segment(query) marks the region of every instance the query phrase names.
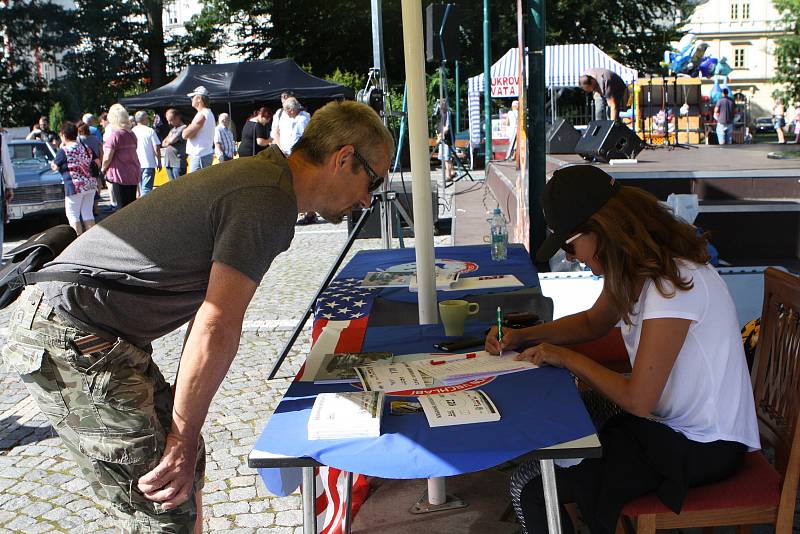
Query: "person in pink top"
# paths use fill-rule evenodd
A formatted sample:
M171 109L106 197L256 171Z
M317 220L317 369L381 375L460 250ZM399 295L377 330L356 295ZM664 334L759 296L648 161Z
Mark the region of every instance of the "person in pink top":
M112 129L111 134L106 137L104 144L104 157L101 170L105 173L106 180L111 184L112 192L119 209L135 201L141 170L136 150L137 146L137 137L130 131L131 125L127 110L121 104L113 104L108 113L108 120Z

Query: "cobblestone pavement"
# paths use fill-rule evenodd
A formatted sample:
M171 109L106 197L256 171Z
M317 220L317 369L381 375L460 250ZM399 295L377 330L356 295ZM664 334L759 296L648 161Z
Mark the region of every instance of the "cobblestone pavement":
M207 476L204 497L204 530L208 532L291 534L301 534L302 516L299 494L281 498L271 496L257 478L255 470L247 467L246 458L257 437L288 385L288 380L299 368L310 345L310 322L279 373L284 379L266 381L272 365L348 237L346 225L320 224L298 228L291 248L276 259L260 286L247 313L238 355L213 401L203 430L207 448ZM62 447L60 441L28 395L17 375L0 367L0 534L8 532L113 532L113 524L101 508ZM154 359L170 382L174 379L184 332L176 331L154 343ZM381 247L379 239L357 240L351 251ZM9 313L0 311L0 342L4 341ZM435 237L436 245L451 245L451 236ZM407 246L413 246L413 240L406 240ZM5 242L5 250L14 244Z

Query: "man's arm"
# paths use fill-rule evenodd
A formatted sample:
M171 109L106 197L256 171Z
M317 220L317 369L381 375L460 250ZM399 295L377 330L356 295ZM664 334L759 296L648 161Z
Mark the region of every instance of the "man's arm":
M185 345L176 382L172 426L166 439L166 448L158 466L139 479L138 487L148 499L161 503L165 509L172 509L186 501L192 487L200 431L207 415L210 403L237 353L245 311L257 287L255 282L234 268L219 262L213 262L211 270L209 284L205 299L195 316L192 327Z
M192 121L182 132L182 137L185 139L190 139L194 137L202 128L205 122L205 117L203 113L198 112L195 116Z

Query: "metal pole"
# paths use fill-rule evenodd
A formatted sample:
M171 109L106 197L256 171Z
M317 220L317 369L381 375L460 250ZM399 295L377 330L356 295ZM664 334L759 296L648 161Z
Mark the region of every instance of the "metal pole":
M444 191L447 184L447 179L449 178L446 174L446 169L443 146L445 143L444 128L446 120L446 113L443 108L443 104L446 100L445 95L445 85L446 81L445 70L445 60L443 59L440 64L439 72L440 76L439 101L440 121L440 127L439 129L441 140L439 147L439 153L441 161L441 181L439 193L440 198L443 197Z
M415 246L417 275L419 287L418 295L420 324L437 324L438 316L434 271L433 220L431 205L430 172L430 161L428 143L428 128L426 104L425 66L423 42L422 7L418 0L401 0L405 69L408 86L408 119L413 201L415 224Z
M302 491L303 513L303 534L317 534L316 515L316 506L315 508L316 497L315 478L314 467L302 467Z
M484 44L483 48L484 76L484 116L485 138L485 161L487 165L492 158L492 140L491 133L492 124L491 119L492 115L491 110L491 52L489 12L489 0L483 0L483 34Z
M529 186L530 232L531 246L529 250L532 257L544 241L546 233L543 213L539 203L540 195L544 188L546 171L545 136L545 0L528 0L528 25L529 73L527 93L529 122L528 137L529 170L528 181Z
M455 59L454 64L454 69L455 91L454 99L455 101L455 110L454 133L457 134L460 132L460 90L459 61Z
M440 505L445 504L447 500L446 491L446 479L443 477L435 477L427 479L428 497L428 502L432 505Z
M550 534L561 534L561 525L554 467L554 463L552 459L542 459L540 465L545 501L548 526L548 530Z

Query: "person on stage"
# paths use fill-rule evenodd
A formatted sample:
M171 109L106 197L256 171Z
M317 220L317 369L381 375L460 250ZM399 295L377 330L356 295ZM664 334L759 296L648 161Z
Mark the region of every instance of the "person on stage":
M677 219L650 194L638 188L622 186L600 168L589 165L574 165L555 170L541 197L545 219L552 232L537 252L537 261L546 261L561 247L569 260L579 260L604 279L603 290L591 309L524 329L504 331L500 343L494 326L487 335L485 349L493 354L512 349L521 351L515 359L565 368L620 409L598 431L603 450L602 458L586 459L574 466L556 468L556 478L560 502L576 502L583 520L593 533L613 533L623 504L639 496L653 492L672 510L679 513L688 488L725 479L740 467L745 451L760 448L752 388L733 301L719 273L710 265L706 239L690 225ZM619 324L633 371L628 375L613 371L566 346L601 338ZM528 533L548 532L542 483L538 476L521 483L514 504ZM573 533L572 521L562 508L561 519L564 533Z
M619 121L619 112L627 109L628 89L623 79L616 73L608 69L592 68L585 71L579 78L579 84L585 92L593 94L595 108L594 115L595 120L610 120Z

